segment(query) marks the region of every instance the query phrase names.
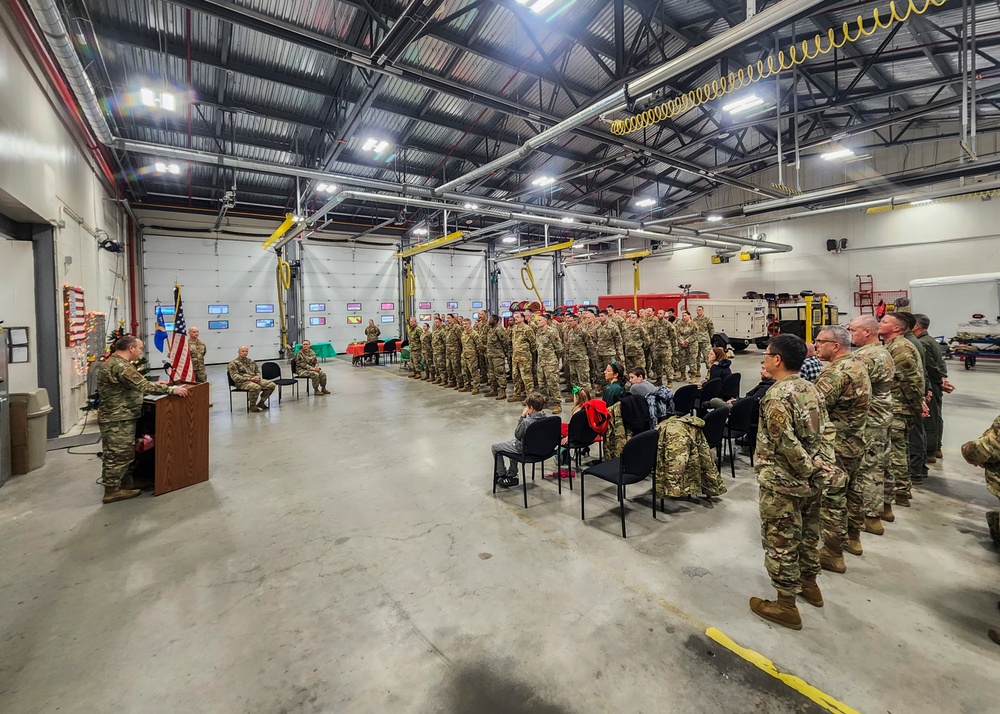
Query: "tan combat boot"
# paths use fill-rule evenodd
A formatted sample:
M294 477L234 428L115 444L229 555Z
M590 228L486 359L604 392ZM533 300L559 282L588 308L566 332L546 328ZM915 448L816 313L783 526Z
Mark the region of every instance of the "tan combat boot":
M791 595L785 595L778 593L776 601L770 601L755 597L750 598L749 604L752 611L760 617L776 624L795 630L802 630L802 624L801 617L795 603L795 597Z
M843 574L847 570L842 551L838 545L832 548L828 546L822 547L820 551L820 565L822 569L839 574Z
M881 536L886 532L880 518L876 517L869 517L865 516L863 530L868 533Z
M896 494L894 502L896 505L904 507L910 507L910 497L900 494Z
M102 502L106 504L133 498L141 495L141 491L137 489L123 489L118 486L106 486Z
M883 512L880 518L883 521L890 522L894 522L895 518L894 514L892 510L892 505L887 502L884 506Z
M552 408L551 413L554 415L562 413L562 409L561 405L557 404L556 406Z
M824 603L821 591L816 582L816 577L815 575L810 578L802 577L800 582L802 590L800 594L810 605L818 608L823 607Z
M848 537L847 544L843 546L843 550L855 556L861 556L863 553L863 549L860 537L860 531L857 529L848 528Z
M506 391L504 390L505 391L498 392L497 396L494 399L497 401L505 401L507 400Z
M267 410L270 408L264 400L261 400L257 405L257 407L261 410Z
M497 396L495 389L491 387L488 391L484 393L484 397L493 397Z
M515 394L511 396L511 397L507 399L507 402L512 403L520 402L524 400L525 396L520 396Z
M261 410L256 404L252 404L249 408L249 412L253 413L257 413L261 412Z
M457 392L468 392L470 391L468 387L462 386L460 386L455 388Z
M934 455L937 459L943 459L943 453L941 450L937 450Z
M473 388L470 393L472 395L478 395L479 393L479 389L477 388Z

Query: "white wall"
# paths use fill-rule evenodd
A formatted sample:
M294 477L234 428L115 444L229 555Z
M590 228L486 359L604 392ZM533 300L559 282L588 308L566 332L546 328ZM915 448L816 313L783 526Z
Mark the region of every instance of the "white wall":
M484 309L486 305L485 254L476 252L439 251L415 255L412 262L416 283L416 312L418 319L423 315L436 313L457 313L473 319L480 308L473 308L473 302L481 303ZM420 308L420 303L431 303L430 309ZM449 302L457 303L457 308L448 307Z
M15 241L0 236L0 265L2 269L0 281L0 318L4 323L5 329L22 326L29 326L29 350L30 362L21 364L13 364L9 366L9 391L14 392L30 391L37 387L37 373L36 369L37 345L35 329L35 304L33 270L32 243L25 241Z
M763 255L759 261L741 262L735 256L729 264L712 265L709 260L715 249L697 248L679 251L668 258L648 258L641 263L642 292L668 291L685 282L718 298L741 298L747 291L768 292L798 292L804 289L826 292L842 312L857 315L853 295L857 288L857 274L873 274L876 290L906 290L911 279L983 272L1000 266L1000 200L984 202L977 200L941 203L876 214L848 211L792 221L759 224L769 240L791 244L795 249L791 253ZM632 291L632 265L628 261L611 264L611 293ZM848 239L848 249L838 255L826 252L826 239Z
M577 305L583 304L585 300L589 300L591 304L598 305L598 296L608 294L609 281L608 276L608 264L599 264L565 266L563 280L564 298L567 302L572 300Z
M33 71L17 48L18 36L10 31L9 15L0 11L0 97L4 98L0 115L0 190L5 194L4 213L14 220L24 222L65 222L65 227L55 231L56 271L59 312L48 317L57 325L60 336L59 364L61 389L62 431L68 431L77 421L88 392L84 377L73 368L74 351L64 346L61 286L65 283L84 287L86 310L110 311L109 325L127 316L123 298L124 267L116 271L117 257L97 248L97 240L85 231L104 231L110 238L121 241L119 209L104 199L112 197L105 190L91 164L91 157L63 123L44 84L36 81ZM12 264L2 259L4 291L11 280L19 289L35 293L33 275L24 247L13 247L3 240L4 256L16 251ZM15 367L13 390L35 388L36 354L33 350L31 365ZM36 320L22 304L17 309L33 332L37 334ZM81 218L83 224L71 217L70 212Z

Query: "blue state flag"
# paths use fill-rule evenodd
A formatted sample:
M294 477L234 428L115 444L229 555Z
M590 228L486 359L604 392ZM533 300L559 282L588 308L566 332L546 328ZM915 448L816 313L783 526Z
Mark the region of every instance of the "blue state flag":
M165 343L167 338L167 334L165 322L159 305L156 308L156 325L154 337L154 345L158 351L163 352Z

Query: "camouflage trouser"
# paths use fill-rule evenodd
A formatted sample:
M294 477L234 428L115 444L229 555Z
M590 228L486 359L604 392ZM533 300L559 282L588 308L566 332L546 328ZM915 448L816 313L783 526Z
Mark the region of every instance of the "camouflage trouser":
M1000 500L1000 476L994 471L987 469L985 473L985 479L988 490Z
M474 353L470 355L463 355L462 360L462 372L459 382L461 385L466 387L471 391L478 388L479 384L479 373L478 356Z
M571 357L567 359L569 365L570 381L568 385L571 391L573 386L578 386L590 390L590 365L588 357L579 358Z
M453 385L458 384L461 380L461 349L450 348L446 350L446 365L447 379L448 383Z
M661 382L671 383L674 374L672 360L672 356L670 351L666 349L659 349L654 351L654 358L656 374Z
M794 496L775 492L761 485L759 496L759 506L762 544L765 552L765 565L773 586L780 594L794 596L801 591L800 579L813 577L819 573L820 504L821 494L806 496Z
M909 497L911 490L911 483L908 459L908 434L913 422L913 418L894 414L890 425L889 434L888 458L885 471L884 488L885 504L892 504L896 495Z
M690 343L686 346L681 346L679 363L677 368L680 375L680 379L693 378L700 376L700 366L697 361L697 343Z
M537 364L539 380L538 390L550 403L559 404L561 396L560 391L558 358L553 357L539 357Z
M135 460L136 428L136 419L116 422L102 423L99 426L102 439L102 484L114 488L119 487L124 477L130 476L133 469Z
M862 483L864 515L871 518L879 518L883 512L885 501L884 485L887 457L887 441L886 437L887 425L868 425L865 432L866 450L860 469Z
M487 384L490 382L489 375L490 372L489 361L485 353L478 353L479 384Z
M488 382L491 388L495 390L498 394L506 392L506 360L503 354L487 356L488 374Z
M260 379L258 382L248 381L238 385L240 389L245 390L248 394L248 399L252 402L255 398L262 402L267 400L276 388L276 386L271 380Z
M645 356L642 350L627 350L625 356L626 379L627 377L628 371L638 367L646 368Z
M528 395L534 391L534 381L532 371L532 356L530 352L525 352L521 353L515 352L512 359L512 376L515 387L515 395ZM523 392L519 390L523 388Z
M314 392L325 390L327 382L327 377L325 373L321 368L318 372L310 371L304 374L309 376L312 384L312 388Z
M447 381L447 350L443 347L435 348L433 352L433 363L435 378L439 380Z
M696 353L695 363L699 371L703 363L708 369L707 355L710 350L711 346L710 340L701 339L695 343Z
M410 352L409 367L411 372L416 374L420 372L420 367L422 354L421 350L413 350L411 342Z
M861 458L844 458L838 453L836 457L836 465L843 473L836 481L828 485L824 489L820 513L823 543L840 545L846 544L849 523L852 530L859 529L863 521L861 517L862 501L861 482L859 475Z
M207 373L204 367L200 369L195 369L195 383L202 383L207 382Z

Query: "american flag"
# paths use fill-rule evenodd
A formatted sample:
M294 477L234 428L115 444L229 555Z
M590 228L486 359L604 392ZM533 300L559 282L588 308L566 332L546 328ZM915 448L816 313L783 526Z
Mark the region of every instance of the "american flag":
M195 382L195 377L192 360L190 356L187 329L182 306L180 285L174 284L174 302L175 308L173 333L170 344L168 356L171 363L171 381L180 382Z

